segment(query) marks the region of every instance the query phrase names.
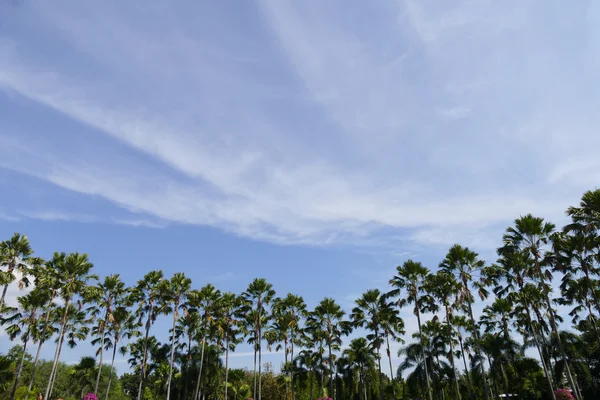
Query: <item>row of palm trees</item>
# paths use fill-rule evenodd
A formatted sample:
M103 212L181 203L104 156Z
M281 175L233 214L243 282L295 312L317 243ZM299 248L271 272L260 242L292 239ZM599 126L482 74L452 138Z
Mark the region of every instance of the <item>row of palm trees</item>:
M561 331L563 320L556 306L570 307L571 322L598 346L600 335L597 320L600 310L600 189L585 193L579 206L567 209L572 222L560 230L543 219L528 214L519 218L505 232L496 263L487 265L473 250L454 244L434 273L418 261L408 260L396 269L388 290L370 289L358 299L349 314L333 299L325 298L309 311L302 297L292 293L280 298L266 279L255 279L242 294L222 292L210 284L194 290L191 280L180 272L167 279L160 270L151 271L130 288L115 274L101 279L92 273L93 265L84 253L55 253L48 261L34 256L27 237L17 234L0 244L1 283L0 316L11 338L20 341L24 350L37 346L32 374L26 381L21 376L23 359L18 367L10 398L14 399L18 384L24 380L31 392L41 348L54 337L55 343L54 359L44 398L51 399L57 367L65 342L72 347L89 336L97 349L98 371L93 392L97 392L106 356L114 368L116 352L138 354L136 373L140 375L136 399L141 400L147 382L150 351L160 315L171 318L169 357L165 398L170 399L176 389L178 397L201 399L206 349L215 345L224 356L224 381L219 395L228 400L229 353L245 340L254 350L252 398L262 400L262 357L265 347L284 351L283 371L286 399L297 399L302 368L320 381L319 394L337 398L353 396L366 400L372 392L382 400L386 397L399 398L398 374L407 371L412 393L431 400L477 398L488 400L513 391L518 369L527 363L522 351L523 346L535 346L545 382L547 398L556 400L555 391L566 384L578 400L588 388L585 365L575 356L568 342L569 334ZM404 322L399 313L408 306L417 320L414 342L400 349L401 365L395 378L392 363L392 344L403 340ZM34 289L19 298L16 308L4 303L9 284L17 280L20 288L33 284ZM493 300L477 318L474 305L492 296ZM382 372L383 347L389 366L389 377ZM353 333L365 336L353 339L344 349L343 338ZM184 376L175 389L172 380L176 371ZM192 362L194 349L199 349L199 365ZM368 393L367 386L375 381L379 387ZM310 379L310 400L313 396L314 379ZM533 362L529 371L535 371L538 364ZM181 362L177 355L188 352ZM522 346L515 340L522 337Z

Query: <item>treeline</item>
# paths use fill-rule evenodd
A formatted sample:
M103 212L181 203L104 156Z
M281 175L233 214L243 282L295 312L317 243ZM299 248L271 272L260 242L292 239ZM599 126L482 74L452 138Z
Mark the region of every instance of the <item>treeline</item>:
M302 297L291 293L280 297L265 279L254 279L243 293L222 292L209 283L197 289L183 272L166 278L160 270L148 272L134 286L127 286L117 274L98 278L86 253L55 253L48 261L35 257L26 236L18 234L0 244L1 283L4 287L0 303L0 320L10 338L20 345L0 359L0 375L5 399L32 398L40 391L47 400L58 396L78 398L87 390L105 399L218 399L313 400L319 396L342 400L425 399L429 400L494 399L504 398L561 400L571 398L592 400L600 397L600 332L597 321L600 310L600 190L585 192L579 205L566 210L571 222L561 229L541 218L525 214L504 232L496 263L485 263L476 252L459 245L453 246L434 272L413 259L398 266L388 288L367 290L348 314L333 298L326 298L309 310ZM73 347L88 339L97 351L70 368L59 362L64 345ZM244 341L255 351L251 371L229 369L229 355ZM20 287L34 286L30 292L18 298L17 307L4 304L8 286L18 278ZM263 362L263 351L282 350L285 359L278 374ZM114 367L117 352L126 357L134 372L117 377ZM415 333L409 338L399 312L403 309L415 314ZM38 359L42 346L54 346L54 359L48 363ZM392 363L393 342L401 342L399 369L394 371ZM162 344L154 337L159 329L168 329L169 340ZM489 297L491 303L477 316L474 304ZM160 316L168 316L170 328L154 324ZM535 359L524 355L527 348L535 350ZM564 316L556 310L559 305L570 310ZM75 382L63 387L64 378ZM344 337L360 335L345 343Z

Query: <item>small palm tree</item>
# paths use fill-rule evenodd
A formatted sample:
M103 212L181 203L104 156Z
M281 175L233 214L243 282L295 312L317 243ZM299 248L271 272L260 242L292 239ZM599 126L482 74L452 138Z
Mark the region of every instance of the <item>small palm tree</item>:
M175 273L170 281L165 281L162 290L165 304L167 304L167 311L173 313L173 320L171 338L171 349L169 363L169 372L167 384L167 395L166 399L169 400L170 396L174 362L175 348L175 340L176 334L175 329L179 315L180 310L183 310L184 314L187 313L185 302L189 291L191 287L191 279L187 278L183 273Z
M23 370L25 357L27 353L27 347L31 340L35 338L35 332L39 325L41 317L45 307L48 307L49 298L47 292L38 289L18 298L19 307L15 308L5 307L4 312L9 315L5 318L0 318L0 325L11 324L5 329L12 341L19 336L23 344L23 351L22 356L18 365L14 382L9 398L14 400L17 387Z
M119 274L114 274L108 276L101 282L94 286L90 286L86 292L85 296L87 302L94 303L88 310L93 318L97 321L97 325L92 333L97 337L91 343L98 346L97 355L99 357L98 364L98 370L93 393L98 393L99 384L102 371L106 329L107 325L114 319L113 313L115 305L120 303L128 293L124 283L121 280Z
M83 399L84 394L87 387L91 387L93 383L93 376L96 370L96 361L94 357L86 357L81 358L79 363L76 365L71 373L72 375L79 384L81 388L81 392L79 398Z
M128 308L118 303L116 303L111 312L112 317L108 322L106 329L106 333L109 339L107 345L108 349L112 348L111 367L111 371L107 385L105 396L105 400L107 400L110 392L111 384L114 373L114 368L115 358L117 350L124 356L127 352L127 346L121 345L120 347L120 342L124 339L129 340L140 335L139 327L140 327L135 317Z
M5 268L1 277L1 282L4 286L0 300L0 314L1 316L9 284L16 280L15 272L21 273L21 279L19 282L19 287L22 288L29 285L28 274L32 263L40 264L41 260L32 258L33 251L30 246L27 236L16 233L9 239L0 243L0 267Z
M241 328L243 324L241 311L243 303L243 299L231 292L225 292L218 302L216 323L220 347L225 348L225 387L224 400L228 400L229 364L229 352L235 350L237 344L241 341L240 334L242 333Z
M367 400L366 381L366 373L369 369L374 368L377 355L374 347L370 345L365 338L360 337L352 340L350 343L348 348L342 352L348 361L348 368L356 372L359 377L359 393L363 395L363 400Z

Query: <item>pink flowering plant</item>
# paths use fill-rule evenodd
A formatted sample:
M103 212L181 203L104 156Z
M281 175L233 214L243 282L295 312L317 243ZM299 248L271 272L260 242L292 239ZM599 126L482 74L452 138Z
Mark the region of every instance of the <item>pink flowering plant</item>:
M98 397L93 393L88 393L88 394L84 396L83 400L98 400Z
M555 392L555 394L556 400L575 400L574 396L572 395L571 390L565 389L557 389Z

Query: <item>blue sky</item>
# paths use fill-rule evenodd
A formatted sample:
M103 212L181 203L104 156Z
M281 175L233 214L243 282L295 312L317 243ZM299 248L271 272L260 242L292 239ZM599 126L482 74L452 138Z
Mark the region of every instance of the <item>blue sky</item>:
M434 268L450 245L459 241L491 259L504 229L520 214L531 212L561 224L565 209L600 181L599 136L600 4L594 2L522 1L325 1L309 0L102 2L14 0L0 4L0 235L5 239L15 231L26 233L41 257L56 251L87 251L100 274L119 272L131 284L150 269L162 268L167 275L184 270L199 287L209 280L224 290L241 291L254 276L265 276L283 296L287 291L301 293L312 306L324 296L334 296L347 308L364 289L384 286L396 266L411 256ZM63 360L77 360L78 354L65 352ZM239 357L239 365L249 365L250 358Z

